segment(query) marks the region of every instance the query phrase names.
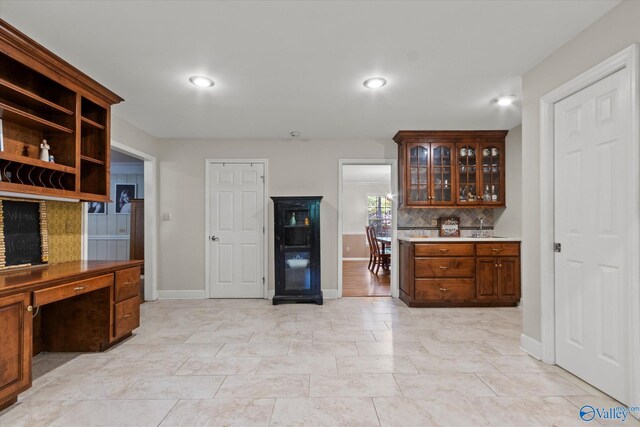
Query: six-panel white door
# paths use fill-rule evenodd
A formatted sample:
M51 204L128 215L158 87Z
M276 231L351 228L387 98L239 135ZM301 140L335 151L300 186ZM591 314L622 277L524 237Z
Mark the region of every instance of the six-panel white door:
M561 244L561 252L556 253L555 268L556 363L620 401L627 402L629 375L627 369L627 316L625 299L629 289L627 265L630 248L625 229L631 218L627 192L636 187L625 181L630 139L629 100L627 82L627 70L623 69L574 94L555 104L554 110L555 174L555 241Z
M244 164L222 163L212 163L210 169L210 223L209 293L209 298L263 298L263 278L264 264L263 259L264 219L264 167L262 163Z

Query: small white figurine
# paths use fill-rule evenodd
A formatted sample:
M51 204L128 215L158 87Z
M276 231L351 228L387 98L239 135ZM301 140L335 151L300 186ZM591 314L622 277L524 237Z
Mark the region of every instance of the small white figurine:
M41 149L40 154L40 160L48 162L50 161L49 152L50 147L47 143L47 139L43 139L43 140L40 146Z

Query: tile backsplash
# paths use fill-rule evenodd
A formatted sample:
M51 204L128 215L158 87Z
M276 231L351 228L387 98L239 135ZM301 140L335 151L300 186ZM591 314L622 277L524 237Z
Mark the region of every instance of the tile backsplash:
M436 236L438 228L437 223L439 217L460 217L460 227L462 235L470 235L480 229L480 218L484 218L484 230L493 230L494 224L494 210L485 208L471 209L467 208L463 209L431 209L427 208L420 209L404 208L398 210L398 235L402 236L418 234Z

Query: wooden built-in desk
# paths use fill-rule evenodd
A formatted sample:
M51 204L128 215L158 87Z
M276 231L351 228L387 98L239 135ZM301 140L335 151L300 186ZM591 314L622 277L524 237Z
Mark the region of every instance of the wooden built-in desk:
M31 366L32 356L42 351L98 352L104 350L130 335L133 330L139 326L140 318L139 303L140 261L77 261L0 273L0 410L16 402L18 394L31 386Z

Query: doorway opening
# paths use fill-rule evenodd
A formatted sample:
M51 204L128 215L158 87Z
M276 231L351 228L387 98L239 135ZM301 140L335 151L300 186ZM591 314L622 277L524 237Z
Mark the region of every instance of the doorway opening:
M370 164L343 164L341 172L341 238L341 266L342 296L347 297L382 296L390 296L393 270L393 251L391 247L393 239L394 209L392 171L391 164Z
M157 197L156 188L156 158L143 152L113 140L111 140L111 158L110 191L112 203L84 203L82 260L97 259L117 260L140 259L144 260L141 281L141 301L157 300L157 252L156 203Z

